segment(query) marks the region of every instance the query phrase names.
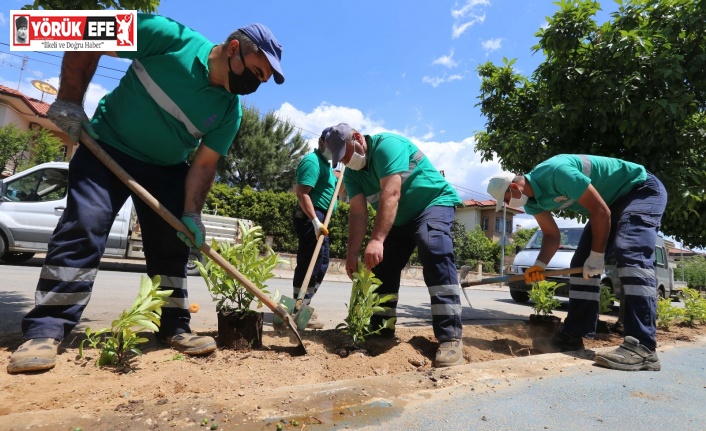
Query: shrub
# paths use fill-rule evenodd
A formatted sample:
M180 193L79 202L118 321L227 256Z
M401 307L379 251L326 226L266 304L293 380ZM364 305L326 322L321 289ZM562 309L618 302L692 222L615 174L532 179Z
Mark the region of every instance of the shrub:
M706 323L706 299L702 298L698 290L690 288L685 288L678 294L684 303L683 318L686 324L690 326L694 326L696 321L702 323Z
M673 306L670 298L659 298L657 304L657 326L662 329L669 330L670 326L682 318L683 310Z
M599 306L599 313L609 313L612 309L613 303L618 300L611 290L611 288L605 285L600 285Z
M559 300L554 297L555 290L559 287L564 285L564 283L559 283L546 280L534 283L529 293L529 297L533 304L533 308L536 314L547 315L553 315L552 311L558 308L561 304Z

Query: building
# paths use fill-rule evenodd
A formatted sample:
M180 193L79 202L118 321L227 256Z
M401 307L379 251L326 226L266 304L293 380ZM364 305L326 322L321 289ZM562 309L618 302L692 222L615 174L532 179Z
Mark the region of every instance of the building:
M496 201L492 199L484 200L480 201L471 199L463 202L465 207L456 209L456 217L463 226L469 231L475 230L479 225L488 238L494 241L500 241L503 237L503 228L508 238L512 239L513 229L513 219L515 214L525 214L522 209L506 206L505 217L503 221L503 211L495 212Z
M28 96L18 91L2 85L0 85L0 127L13 122L20 130L36 130L40 128L48 129L53 134L61 140L64 145L62 152L64 160L69 160L76 150L77 144L72 142L69 138L67 134L60 130L52 121L47 118L46 113L49 108L50 104ZM0 170L14 172L14 166L7 166ZM29 157L28 153L25 157Z

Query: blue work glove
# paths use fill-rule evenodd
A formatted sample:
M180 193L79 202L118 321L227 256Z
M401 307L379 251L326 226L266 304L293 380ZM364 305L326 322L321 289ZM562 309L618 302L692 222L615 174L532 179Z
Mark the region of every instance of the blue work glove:
M47 112L47 117L62 130L67 133L73 142L78 142L82 128L87 122L89 125L87 131L91 136L95 135L95 131L91 134L92 129L87 116L82 105L74 102L60 99L56 99L51 105Z
M194 244L183 232L177 232L177 236L188 246L192 248L194 247L198 248L205 242L205 228L201 220L201 214L190 212L185 212L182 217L181 220L184 224L194 235L196 244Z

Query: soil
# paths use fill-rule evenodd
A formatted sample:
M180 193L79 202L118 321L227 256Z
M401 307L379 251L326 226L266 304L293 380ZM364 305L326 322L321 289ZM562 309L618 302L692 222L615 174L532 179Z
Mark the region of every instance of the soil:
M526 321L501 325L465 325L463 343L465 364L494 363L500 366L479 369L473 365L434 370L432 362L437 346L431 327L397 327L396 340L370 340L362 345L364 350L351 349L351 339L335 329L301 332L308 355L295 357L297 344L265 327L262 349L246 351L220 350L206 357L185 357L158 344L150 334L144 335L151 340L143 348L143 355L135 358L129 368L96 367L97 352L89 349L87 361L77 358L80 333L68 339L60 347L57 366L47 372L13 375L3 373L11 354L22 342L19 333L0 333L0 430L158 430L249 429L258 430L295 429L327 429L357 416L368 421L374 417L373 400L412 394L472 382L515 378L553 372L567 364L551 366L519 359L536 355ZM670 331L657 331L660 350L680 343L701 340L706 333L706 325L694 327L672 327ZM594 340L585 340L587 352L568 359L590 359L590 349L619 345L623 338L616 334L599 334ZM201 332L216 337L216 332Z

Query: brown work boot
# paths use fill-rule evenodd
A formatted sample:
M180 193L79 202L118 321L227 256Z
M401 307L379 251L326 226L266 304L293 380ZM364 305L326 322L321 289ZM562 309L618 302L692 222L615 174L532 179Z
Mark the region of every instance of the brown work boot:
M56 357L60 341L52 338L36 338L25 341L11 356L7 369L7 373L17 373L47 370L53 368L56 363Z
M446 341L440 341L434 362L434 367L438 368L455 366L463 364L463 348L461 340L450 340Z
M168 344L177 351L190 355L202 355L211 353L216 350L216 342L212 337L206 336L198 336L191 333L183 333L164 338L162 341Z
M324 327L324 323L320 320L318 319L318 315L314 311L311 315L310 319L307 324L306 328L309 329L323 329Z

